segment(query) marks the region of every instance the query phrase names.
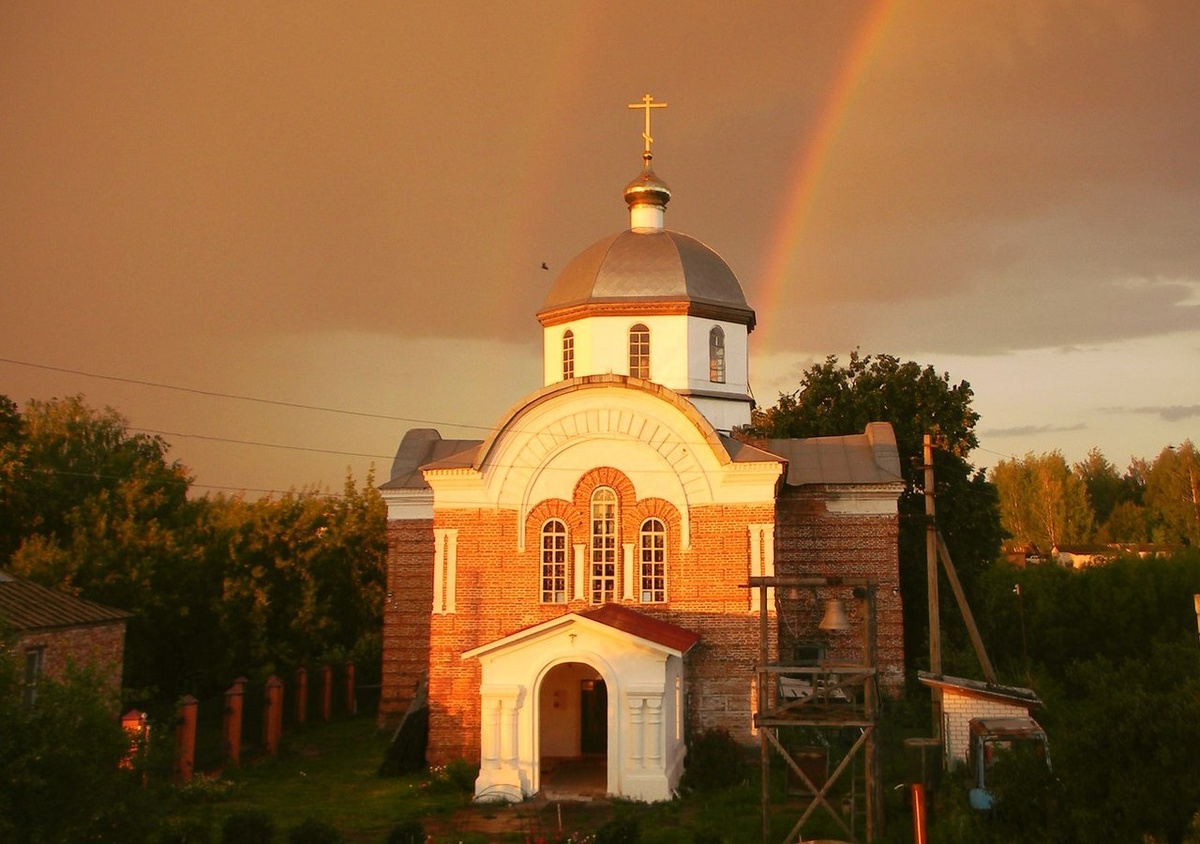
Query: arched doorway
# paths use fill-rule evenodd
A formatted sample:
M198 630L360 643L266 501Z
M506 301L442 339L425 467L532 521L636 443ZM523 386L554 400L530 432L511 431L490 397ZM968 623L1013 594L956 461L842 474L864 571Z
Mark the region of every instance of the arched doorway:
M589 665L579 662L566 662L553 667L542 680L539 692L539 744L540 791L544 794L577 796L604 795L608 790L608 689L600 673Z

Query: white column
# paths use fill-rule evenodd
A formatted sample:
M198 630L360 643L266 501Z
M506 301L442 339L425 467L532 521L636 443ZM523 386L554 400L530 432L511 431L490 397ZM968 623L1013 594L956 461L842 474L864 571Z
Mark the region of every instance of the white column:
M482 767L487 770L497 770L500 766L501 742L501 732L500 727L503 704L502 699L484 699L483 704L483 710L481 744L483 756Z
M433 613L438 614L453 614L455 610L457 529L435 529L435 549L433 595Z
M635 560L634 555L635 547L635 543L623 543L624 556L623 577L623 594L622 596L625 600L638 601L640 597L634 589L635 577L634 578Z
M584 600L586 596L585 589L587 575L585 563L586 558L585 554L587 546L581 543L573 545L574 559L574 599L579 600Z
M529 794L530 771L522 769L520 721L524 696L522 685L484 685L481 689L481 771L476 781L476 797L481 799L519 801Z
M643 710L646 698L631 695L628 700L631 727L630 748L631 768L640 769L644 767L644 745L645 744Z
M752 524L748 526L749 538L749 568L751 577L773 577L775 573L774 550L774 524ZM760 604L759 589L750 589L748 610L753 612L758 611ZM767 601L768 610L773 612L775 597L774 587L768 590Z
M648 697L645 702L647 709L646 727L648 751L647 756L647 767L656 770L661 770L663 766L663 743L664 739L662 725L662 697L660 695L655 697Z

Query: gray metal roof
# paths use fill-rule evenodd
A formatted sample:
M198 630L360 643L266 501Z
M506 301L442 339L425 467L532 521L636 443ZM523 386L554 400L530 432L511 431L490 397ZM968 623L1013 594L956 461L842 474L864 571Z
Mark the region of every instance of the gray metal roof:
M740 311L751 326L755 320L734 272L714 250L692 237L671 230L629 229L603 239L580 254L562 271L549 291L541 312L593 303L632 302L685 302Z
M130 617L130 613L66 594L0 571L0 625L21 632L121 622Z
M882 484L903 483L898 452L892 427L887 423L868 423L863 434L843 436L796 439L769 439L766 444L768 450L788 461L787 484L791 486L855 484Z
M458 440L442 439L438 431L431 429L410 429L405 434L394 458L389 479L379 489L430 489L421 471L421 467L431 463L472 466L475 450L481 444L481 440ZM465 452L458 462L455 457Z
M925 685L958 690L969 695L1004 701L1014 701L1022 704L1040 707L1044 704L1035 691L1029 688L986 683L982 681L946 675L937 675L924 670L918 670L918 680Z

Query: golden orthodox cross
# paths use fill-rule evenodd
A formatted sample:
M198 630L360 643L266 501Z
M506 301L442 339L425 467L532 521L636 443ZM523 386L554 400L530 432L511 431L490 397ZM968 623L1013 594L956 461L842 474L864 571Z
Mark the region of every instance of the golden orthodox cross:
M644 156L649 157L651 153L651 145L653 141L651 134L651 109L660 108L665 108L669 105L664 102L654 102L652 96L647 93L642 99L641 103L628 104L628 108L633 109L643 109L645 114L645 128L642 136L645 143L644 152Z

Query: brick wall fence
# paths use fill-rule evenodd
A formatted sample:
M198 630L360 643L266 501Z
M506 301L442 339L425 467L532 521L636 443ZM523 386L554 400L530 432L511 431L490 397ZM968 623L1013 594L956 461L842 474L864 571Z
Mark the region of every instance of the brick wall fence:
M373 716L378 708L379 686L359 684L359 674L353 662L337 665L324 665L314 670L301 668L284 676L272 675L260 683L239 677L222 693L201 700L189 695L181 699L172 712L163 717L149 718L139 709L130 709L121 720L129 732L159 729L174 729L170 737L175 747L175 772L178 779L187 782L196 772L215 772L226 766L238 767L247 756L275 755L283 736L308 724L325 722L361 714Z

